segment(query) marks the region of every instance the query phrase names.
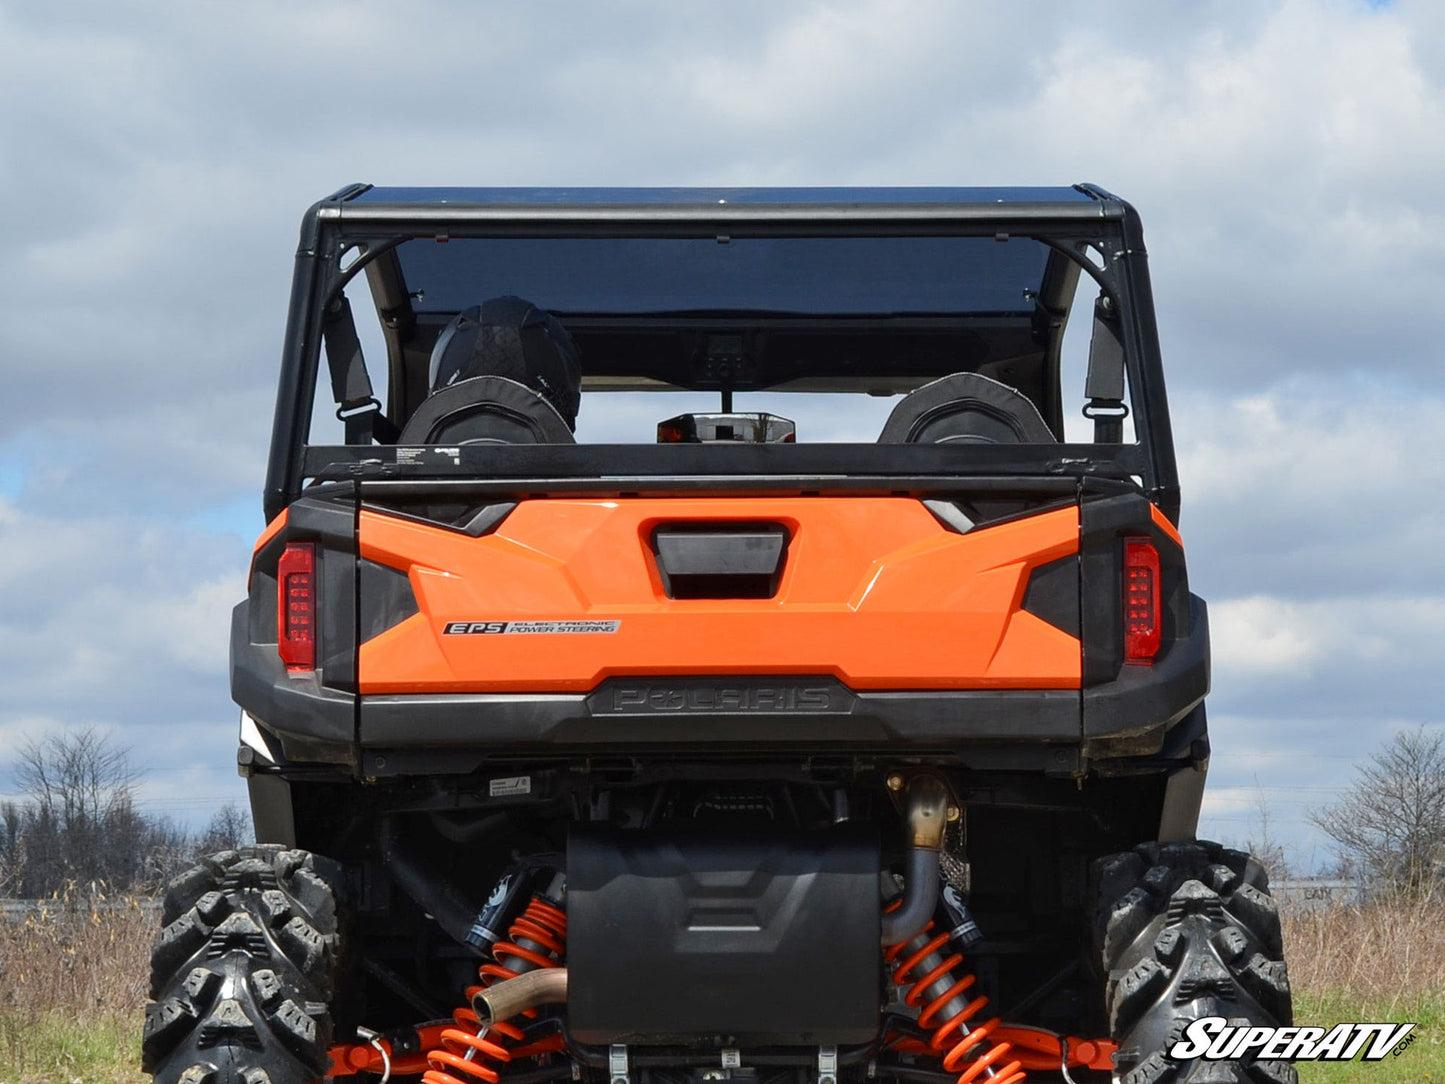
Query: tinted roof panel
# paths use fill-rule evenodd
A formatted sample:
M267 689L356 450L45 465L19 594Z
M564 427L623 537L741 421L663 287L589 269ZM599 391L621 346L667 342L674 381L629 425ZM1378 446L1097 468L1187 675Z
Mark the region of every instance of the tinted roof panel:
M441 243L427 238L404 242L397 252L415 311L454 313L491 297L516 294L559 314L607 314L752 312L809 315L916 314L1000 314L1032 312L1050 249L1027 238L956 237L866 237L734 238L726 244L710 238L460 238Z
M358 203L434 204L439 202L493 205L519 204L698 205L719 202L754 204L801 204L1064 203L1089 202L1093 197L1072 187L888 187L866 188L836 187L727 188L614 188L592 187L553 188L373 187L347 201Z

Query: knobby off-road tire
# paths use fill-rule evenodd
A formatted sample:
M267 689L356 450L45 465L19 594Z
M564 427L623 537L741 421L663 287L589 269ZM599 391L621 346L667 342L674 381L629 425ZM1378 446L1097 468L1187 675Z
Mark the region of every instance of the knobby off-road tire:
M306 852L270 844L216 854L173 880L163 902L163 928L153 945L151 983L142 1044L142 1066L160 1084L313 1084L325 1072L332 1027L326 1004L331 998L336 946L336 908L332 888L318 872L318 860Z
M1263 867L1249 855L1207 842L1144 844L1134 850L1100 859L1093 870L1099 893L1098 937L1107 978L1106 999L1112 1034L1118 1043L1116 1079L1124 1084L1298 1084L1294 1066L1281 1061L1173 1061L1166 1054L1191 1020L1212 1015L1251 1025L1286 1025L1292 1022L1291 996L1282 951L1279 917Z

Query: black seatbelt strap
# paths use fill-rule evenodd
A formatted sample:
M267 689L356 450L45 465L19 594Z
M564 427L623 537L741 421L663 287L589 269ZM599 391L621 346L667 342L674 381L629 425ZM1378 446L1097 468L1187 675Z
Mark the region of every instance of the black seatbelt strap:
M323 338L332 386L333 398L337 405L336 416L345 426L345 440L348 445L371 445L374 435L386 442L394 442L397 435L395 427L381 413L381 404L374 396L348 299L343 294L328 308L323 324Z
M1125 356L1118 313L1112 299L1102 292L1094 304L1094 319L1085 387L1086 403L1082 414L1094 421L1094 443L1119 444L1123 438L1123 422L1129 412L1124 400L1126 386Z

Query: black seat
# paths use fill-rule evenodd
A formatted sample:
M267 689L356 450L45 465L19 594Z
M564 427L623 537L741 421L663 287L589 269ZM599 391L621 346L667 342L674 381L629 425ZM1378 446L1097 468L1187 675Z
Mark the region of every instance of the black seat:
M403 445L522 444L575 444L573 433L557 409L540 394L513 380L496 376L479 376L461 380L431 393L406 423L396 443Z
M892 411L879 438L879 443L1054 443L1056 438L1031 400L1013 387L977 373L961 372L937 379L907 394Z

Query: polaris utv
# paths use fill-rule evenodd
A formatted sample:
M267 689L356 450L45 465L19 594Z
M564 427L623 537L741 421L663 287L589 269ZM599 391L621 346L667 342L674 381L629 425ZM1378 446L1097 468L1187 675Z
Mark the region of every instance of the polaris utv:
M318 203L304 216L285 337L261 535L232 632L232 693L243 709L239 755L260 844L213 856L171 884L155 952L142 1058L156 1080L189 1084L299 1084L325 1077L500 1084L805 1084L1296 1079L1291 1065L1220 1050L1223 1061L1170 1057L1185 1025L1199 1017L1287 1024L1292 1014L1277 913L1258 862L1195 836L1209 754L1204 704L1209 678L1205 604L1188 591L1172 442L1140 222L1132 207L1101 189L390 189L356 185Z

